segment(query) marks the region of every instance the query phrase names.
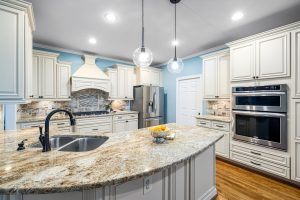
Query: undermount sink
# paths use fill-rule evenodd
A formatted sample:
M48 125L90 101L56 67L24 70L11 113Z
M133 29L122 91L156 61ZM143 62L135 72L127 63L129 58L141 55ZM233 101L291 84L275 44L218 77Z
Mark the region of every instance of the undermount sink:
M75 152L81 152L94 150L100 146L108 140L108 137L100 136L54 136L49 139L50 143L52 149L57 149L58 151ZM42 148L42 147L41 143L35 143L30 146L30 147L35 148Z
M65 145L75 140L76 139L75 137L65 136L54 136L49 139L50 142L51 148L56 149ZM40 142L33 144L29 147L38 148L42 148L42 146Z
M85 137L83 138L79 138L59 149L59 151L80 152L89 151L96 149L108 140L108 137Z

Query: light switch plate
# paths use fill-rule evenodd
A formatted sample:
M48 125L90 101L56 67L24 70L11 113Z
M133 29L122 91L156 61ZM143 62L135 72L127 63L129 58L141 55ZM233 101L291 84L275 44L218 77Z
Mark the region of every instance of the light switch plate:
M152 189L152 176L148 176L150 177L145 177L144 180L144 194L145 194L151 191Z

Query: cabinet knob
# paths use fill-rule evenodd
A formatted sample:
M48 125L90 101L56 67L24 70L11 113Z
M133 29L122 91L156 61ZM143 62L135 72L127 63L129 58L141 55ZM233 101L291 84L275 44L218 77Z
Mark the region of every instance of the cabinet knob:
M251 78L255 79L257 77L254 76Z
M260 76L256 76L256 79L260 78L258 77Z
M33 95L28 96L31 98L32 98L35 96Z
M126 122L128 122L127 119Z

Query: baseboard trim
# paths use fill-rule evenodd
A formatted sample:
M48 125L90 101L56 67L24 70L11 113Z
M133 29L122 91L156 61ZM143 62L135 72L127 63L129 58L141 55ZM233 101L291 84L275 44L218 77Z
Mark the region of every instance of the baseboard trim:
M214 199L217 195L217 191L215 186L214 186L211 188L198 199L199 200L210 200Z

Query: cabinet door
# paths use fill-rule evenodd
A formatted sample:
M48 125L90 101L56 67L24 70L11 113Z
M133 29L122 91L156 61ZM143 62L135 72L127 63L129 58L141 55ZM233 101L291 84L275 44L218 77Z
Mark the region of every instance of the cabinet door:
M255 42L245 44L231 47L230 50L230 65L231 77L231 81L252 80L255 75Z
M223 132L224 134L223 138L219 140L216 144L215 148L217 156L218 155L224 157L229 158L229 133L227 132Z
M71 94L70 89L70 65L58 64L57 67L57 98L60 99L66 99L70 98Z
M291 127L292 134L291 141L292 139L292 144L291 163L291 176L293 180L300 182L300 127L299 123L300 119L300 100L298 99L296 100L292 100L292 106L291 111L292 109L292 115L291 119L292 123L291 122L292 129Z
M117 132L126 131L126 121L117 121L113 123L113 132Z
M204 85L204 98L216 98L217 94L217 82L216 78L217 74L217 57L213 57L213 58L204 59L203 62L203 67Z
M127 69L123 67L119 67L118 70L118 98L125 98L126 94L126 87L125 82L127 85L126 81Z
M290 33L284 33L273 36L268 37L261 39L256 42L256 75L260 79L273 78L290 76Z
M32 67L32 98L37 99L40 95L39 91L41 86L39 83L40 74L39 70L40 62L40 57L36 55L33 55L32 64L33 62Z
M229 73L230 68L229 70L230 65L229 60L230 62L230 56L228 55L223 55L218 57L218 73L217 77L218 86L217 84L218 90L218 94L219 98L229 98L230 96L230 92Z
M292 57L291 55L292 60L293 74L292 72L293 76L292 75L293 80L292 93L293 97L298 98L300 98L300 29L298 29L292 32L292 43L291 41L292 47Z
M152 84L154 86L160 86L160 71L156 70L152 70L151 73L151 83L149 84Z
M140 71L140 85L150 85L151 79L151 73L149 69L142 68Z
M118 98L118 75L117 70L109 70L108 73L109 79L110 77L111 85L111 90L109 94L109 98L114 99Z
M28 99L33 98L32 93L32 89L33 85L32 81L33 79L32 74L33 76L32 69L32 60L33 52L32 45L33 41L32 36L32 31L30 27L30 23L27 15L25 15L25 39L25 76L26 81L25 83L26 99Z
M41 82L42 87L41 94L42 98L49 99L56 98L56 59L54 59L46 56L42 58L41 71L42 69Z
M1 26L0 37L0 86L0 100L23 100L25 96L24 87L24 64L25 66L24 59L24 12L16 10L6 6L0 5L0 22Z
M138 129L138 120L128 120L126 126L127 126L126 129L127 131L136 130Z
M133 99L133 93L134 77L134 71L133 67L131 70L131 68L127 68L126 71L124 86L123 87L125 86L125 99Z

